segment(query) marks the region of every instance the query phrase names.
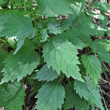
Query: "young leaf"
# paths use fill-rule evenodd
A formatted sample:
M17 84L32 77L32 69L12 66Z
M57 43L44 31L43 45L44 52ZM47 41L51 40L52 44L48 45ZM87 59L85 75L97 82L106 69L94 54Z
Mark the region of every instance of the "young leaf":
M18 82L16 82L12 83L8 84L10 83L7 84L5 83L1 85L0 86L0 107L5 106L3 107L9 110L22 110L22 105L24 105L25 89L24 89L22 84Z
M56 21L51 21L53 22L49 22L47 26L49 30L49 33L52 33L57 35L58 34L63 33L61 32L65 29L62 28L60 23Z
M7 57L4 62L5 64L5 68L1 71L4 72L3 76L4 76L1 82L1 83L8 82L9 80L13 81L17 79L18 81L22 79L24 76L29 75L32 73L35 68L37 68L38 65L40 60L40 57L37 52L34 51L35 47L30 43L32 42L26 42L26 45L23 46L19 51L19 52L14 55L13 56L13 52L12 52L8 55L8 59ZM29 46L30 44L32 46ZM29 43L29 45L27 44Z
M42 38L41 42L42 42L46 41L48 37L49 37L47 33L47 29L44 29L39 32L42 34Z
M45 83L39 91L39 92L36 97L37 98L38 98L37 102L36 109L41 110L58 110L58 108L61 109L63 102L64 104L65 92L64 88L61 84L60 85L56 79L55 81L51 82Z
M66 110L68 110L74 106L76 109L81 110L89 110L89 106L87 102L82 98L80 98L78 94L77 95L74 89L74 85L73 87L71 83L71 85L68 83L65 88L66 92L65 90L66 94L65 99L66 97L66 99L63 105L63 108Z
M41 13L43 16L52 17L57 17L59 15L64 14L62 15L68 14L72 14L73 13L68 2L65 0L50 0L52 1L48 0L37 0L38 4L38 8L40 9Z
M52 65L53 70L56 70L59 75L60 71L61 71L66 74L67 78L68 77L72 76L73 78L78 80L83 81L82 77L81 79L81 74L79 73L79 69L77 65L77 64L81 64L80 63L78 60L77 54L78 54L76 47L73 45L72 44L72 43L66 40L57 38L56 36L54 39L44 45L43 52L44 61L47 62L48 67L51 67Z
M84 65L84 66L86 69L87 74L89 74L89 76L93 81L95 85L96 83L96 86L101 75L102 70L101 67L101 63L99 59L95 56L91 55L83 55L82 58L82 62Z
M91 80L87 77L85 77L86 81L87 82L81 82L77 80L75 80L74 85L74 87L76 91L76 93L78 93L81 98L83 97L92 104L96 104L101 110L104 110L103 105L101 101L101 98L98 88L95 89Z
M34 76L33 74L33 79L38 79L40 81L48 81L46 82L51 81L52 81L58 77L58 76L57 72L52 69L51 67L49 68L48 69L47 65L45 65L40 69L42 70L38 71Z
M25 39L26 37L30 36L31 38L34 37L35 33L35 30L32 25L32 20L29 18L27 18L18 14L5 14L1 16L0 17L0 21L3 21L1 22L0 23L0 36L2 37L7 36L8 38L14 36L19 40L17 41L21 40L20 41ZM19 43L18 48L16 52L20 49L24 42L23 43Z

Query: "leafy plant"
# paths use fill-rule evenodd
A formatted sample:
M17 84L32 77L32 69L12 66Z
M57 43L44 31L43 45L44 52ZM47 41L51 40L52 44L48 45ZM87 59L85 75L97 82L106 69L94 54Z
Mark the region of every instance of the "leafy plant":
M98 108L104 110L99 89L98 82L101 76L102 70L101 60L110 63L110 41L106 39L100 39L105 33L109 34L108 21L106 14L110 8L105 2L98 2L100 1L91 2L91 0L40 0L6 0L5 2L2 0L0 2L0 53L0 107L3 107L9 110L22 110L22 105L24 105L25 91L26 88L23 88L23 84L26 85L31 85L31 95L35 94L34 95L37 100L36 105L34 109L41 110L54 110L63 109L67 110L74 107L79 110L89 110L90 104L93 109ZM98 14L93 13L95 9L100 10L99 18L99 22L97 24L95 16Z

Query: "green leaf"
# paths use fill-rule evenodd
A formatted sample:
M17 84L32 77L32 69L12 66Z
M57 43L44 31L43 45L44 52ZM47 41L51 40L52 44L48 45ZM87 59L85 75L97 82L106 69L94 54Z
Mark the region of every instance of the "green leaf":
M74 45L75 45L77 49L81 49L85 47L86 46L82 41L81 39L76 36L79 36L79 33L77 29L75 28L71 30L67 30L69 31L63 33L58 36L58 37L62 39L62 38L65 39L66 39Z
M57 17L59 15L64 14L62 15L68 14L72 14L73 13L70 7L70 6L66 0L50 0L52 1L48 0L37 0L38 3L38 7L41 13L41 15L49 17Z
M22 45L24 46L14 55L13 56L13 51L8 55L8 59L7 57L4 62L5 64L5 68L1 71L4 72L3 76L4 76L1 82L2 83L10 81L8 80L15 81L17 79L18 81L22 79L24 76L29 75L32 73L35 68L37 68L38 65L40 60L40 57L37 52L34 51L35 47L33 46L33 42L29 41L24 44L26 45Z
M97 39L92 43L92 47L95 52L100 49L102 50L109 51L110 51L110 41L106 39Z
M81 74L79 72L79 67L76 65L81 63L78 60L77 54L78 54L76 47L73 45L72 44L72 43L62 38L61 40L58 35L56 38L56 36L49 42L48 42L44 45L43 52L44 61L47 63L48 67L51 67L52 65L53 70L56 70L58 74L60 74L60 70L61 71L66 74L67 78L68 77L72 76L73 78L78 80L83 81L82 77L81 79Z
M68 0L68 1L70 4L70 6L73 12L74 16L79 16L83 9L84 9L85 5L85 0L73 0L75 1L71 0Z
M29 36L32 38L32 36L33 38L35 34L35 30L32 25L32 19L28 18L25 17L18 14L13 14L9 13L11 14L5 14L1 16L0 17L0 21L3 21L1 22L0 23L0 31L1 29L0 34L0 36L3 37L5 36L8 37L8 38L13 36L17 38L19 42L22 40L24 41L25 38ZM19 43L19 45L17 45L18 47L16 52L20 49L23 44L24 43Z
M79 31L84 34L87 35L93 35L99 32L97 30L98 26L94 24L91 22L87 22L83 24L78 26L77 30L78 28L78 32Z
M107 10L110 10L110 6L105 2L102 2L96 1L92 3L94 4L93 5L99 9L99 10L107 12Z
M16 82L12 83L8 84L10 83L7 84L5 83L1 85L0 86L0 107L4 106L6 109L11 110L22 110L22 105L24 105L25 93L25 91L22 84L18 82Z
M79 32L86 35L94 35L94 34L98 34L103 32L106 31L105 29L102 28L97 26L96 24L93 23L93 21L92 21L92 17L87 16L87 14L84 13L81 13L81 15L77 18L77 21L80 24L76 27ZM85 21L86 21L86 22ZM85 22L85 23L84 22Z
M42 38L41 42L42 42L46 41L48 37L49 37L47 33L47 29L44 29L39 32L42 34Z
M87 77L85 77L86 82L81 82L77 80L75 80L74 85L74 87L76 91L76 93L78 93L81 98L83 97L84 98L92 104L96 105L102 110L104 110L103 105L101 101L101 97L98 89L97 88L95 89L91 80Z
M4 66L2 62L5 60L7 53L6 51L2 50L0 50L0 81L2 77L1 73L1 69L2 70Z
M97 50L97 53L100 59L108 63L110 63L110 53L109 53L106 51L102 49L98 49L100 50Z
M103 25L107 25L109 21L106 15L102 13L100 13L98 18L100 23Z
M40 69L42 70L38 71L34 76L33 74L33 79L38 79L40 81L48 81L46 82L51 81L52 81L58 77L58 76L57 72L52 69L51 67L49 68L48 69L47 65L45 65Z
M92 45L92 40L89 35L86 35L81 33L79 36L82 40L83 41L89 46L91 47Z
M88 76L93 80L94 84L96 84L97 86L98 82L98 81L101 75L102 70L101 67L102 67L101 64L100 60L95 56L91 55L83 55L82 58L82 64L83 62L85 69L86 67L86 73L90 75Z
M2 0L0 0L0 6L4 6L6 3L6 1Z
M60 23L57 21L51 21L53 22L49 22L47 26L49 30L49 33L56 34L56 35L62 33L64 29L62 28Z
M72 84L71 85L68 83L65 88L66 92L65 90L66 94L65 99L66 97L66 99L63 105L63 108L66 110L70 110L68 109L73 108L73 105L76 109L81 110L89 110L89 106L87 102L82 98L80 98L78 94L77 95ZM70 81L70 83L71 83L71 82Z
M36 97L37 98L38 98L37 102L36 109L41 110L58 110L58 108L61 109L63 102L64 104L65 92L64 87L59 83L57 82L60 82L56 80L52 82L45 83L39 91L39 92Z
M110 53L107 52L110 50L110 41L105 39L97 39L99 40L95 40L92 45L91 48L93 49L94 53L97 53L100 59L108 63L110 63Z

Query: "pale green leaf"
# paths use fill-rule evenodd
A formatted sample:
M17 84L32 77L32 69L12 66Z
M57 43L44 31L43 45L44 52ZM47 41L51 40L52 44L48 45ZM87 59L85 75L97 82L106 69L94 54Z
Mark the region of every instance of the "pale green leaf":
M40 81L52 81L58 77L58 76L57 72L52 69L51 67L49 68L48 69L47 65L45 65L40 69L42 70L38 71L34 76L33 74L33 79L38 79Z
M40 31L41 35L42 35L42 39L41 42L42 42L46 41L48 37L49 37L47 33L47 29L44 29Z
M52 1L48 0L37 0L38 4L38 8L40 9L41 15L49 17L57 17L59 15L64 14L62 15L68 14L72 14L73 13L70 7L70 6L66 0L50 0Z
M60 23L56 21L51 21L53 22L49 22L47 26L49 30L49 33L56 34L56 35L62 33L62 31L65 29L62 28Z
M18 82L13 82L15 83L7 83L9 84L3 83L5 84L0 85L0 107L4 106L5 109L12 110L22 110L22 105L24 105L25 93L25 89L24 89L22 84Z
M58 38L55 35L55 38L44 45L43 52L44 61L47 63L48 67L51 67L52 65L53 70L56 70L59 75L60 71L61 71L68 77L72 76L75 79L79 79L77 80L83 81L82 77L81 79L81 74L79 72L79 67L76 65L81 63L78 60L77 54L78 54L76 47L73 45L72 44L72 43L66 40Z
M83 98L79 98L81 97L77 94L76 93L74 89L74 87L72 83L71 85L68 83L65 88L66 95L65 96L66 99L63 105L63 108L66 110L70 110L68 109L73 108L73 105L76 109L81 110L89 110L89 105ZM70 81L70 83L71 83L71 82Z
M39 91L39 92L36 97L37 99L38 97L36 108L38 110L58 110L58 108L61 109L63 102L64 104L65 92L64 87L59 83L60 82L56 80L52 82L45 83Z
M82 58L82 64L83 62L85 69L86 67L86 73L90 75L88 76L93 80L94 84L96 84L97 86L98 82L98 81L101 76L102 69L100 68L102 67L101 64L100 60L95 56L91 55L83 55Z
M1 83L8 82L9 80L13 81L17 79L18 81L22 79L23 77L31 74L35 68L37 68L38 65L40 60L40 57L37 52L34 51L35 47L33 46L33 42L29 41L30 42L26 42L24 46L14 55L13 56L13 51L8 55L8 59L7 57L4 62L5 64L5 68L3 68L2 73L3 71L3 76L4 76L1 82Z
M75 80L74 85L74 87L76 91L76 93L78 93L81 98L83 97L84 98L92 104L96 105L102 110L104 110L103 105L101 101L101 98L98 88L95 89L91 80L87 77L85 77L86 81L87 82L81 82L77 80Z

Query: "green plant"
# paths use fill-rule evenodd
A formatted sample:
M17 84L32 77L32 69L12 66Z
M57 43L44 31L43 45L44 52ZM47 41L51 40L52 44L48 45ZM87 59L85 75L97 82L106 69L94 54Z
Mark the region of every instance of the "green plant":
M80 110L89 110L89 104L93 109L96 106L102 110L104 109L99 91L98 82L101 76L102 70L101 60L110 63L110 56L109 52L110 48L110 41L106 39L100 39L105 33L109 34L109 28L107 27L108 19L106 14L110 8L105 2L91 2L91 0L35 0L6 0L6 3L2 0L0 2L1 9L0 7L0 107L3 106L9 110L22 110L22 105L24 105L24 99L26 95L22 83L31 85L31 95L36 94L35 98L39 98L36 103L35 109L40 110L54 110L63 109L67 110L74 107ZM96 9L100 10L99 18L99 22L97 23L94 17L96 14L92 12Z

